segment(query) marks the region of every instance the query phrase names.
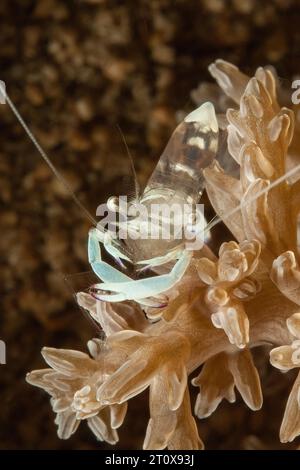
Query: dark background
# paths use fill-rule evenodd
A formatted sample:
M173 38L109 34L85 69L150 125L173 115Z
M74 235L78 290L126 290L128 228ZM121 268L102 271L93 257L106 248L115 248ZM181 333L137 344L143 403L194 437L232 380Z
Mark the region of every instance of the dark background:
M210 80L206 67L218 57L231 61L251 75L259 65L274 64L284 85L299 73L300 17L299 1L289 0L231 0L202 0L116 1L0 0L0 78L6 82L7 90L36 136L87 208L94 214L97 206L111 195L133 190L126 151L117 125L121 128L134 159L141 184L145 182L176 123L176 113L181 110L188 111L194 107L189 94L202 81ZM7 106L0 106L0 239L1 255L0 288L1 292L0 337L7 343L7 365L0 366L0 447L12 449L87 449L110 448L96 442L84 423L68 442L58 440L48 397L45 393L26 384L24 378L27 371L45 366L39 352L44 345L85 350L85 342L97 333L75 304L73 297L74 285L85 277L75 275L89 270L86 254L86 239L90 225L40 158ZM223 404L211 418L200 423L200 434L209 449L280 448L278 432L291 377L271 370L265 350L258 350L255 358L263 380L265 403L263 411L252 413L239 401L233 405ZM131 401L126 422L120 432L119 449L141 448L148 418L147 397L146 393Z

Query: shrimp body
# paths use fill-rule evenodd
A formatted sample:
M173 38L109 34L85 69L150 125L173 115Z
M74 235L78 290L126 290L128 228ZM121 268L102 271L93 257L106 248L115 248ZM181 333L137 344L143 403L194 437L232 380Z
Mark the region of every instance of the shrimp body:
M174 217L174 212L181 210L181 215L186 205L195 206L199 200L204 189L203 169L212 163L216 156L218 144L218 125L213 106L210 102L206 102L190 114L177 126L157 164L138 202L143 208L146 217L143 221L150 233L157 232L167 224L169 231L169 237L153 238L129 237L122 243L111 238L109 232L93 229L89 232L89 261L93 270L102 281L93 287L97 298L108 301L134 300L145 305L153 305L153 299L172 288L183 276L192 258L192 251L185 248L185 238L178 238L177 227ZM143 265L151 268L175 261L171 270L165 274L134 280L122 272L102 260L99 242L103 244L106 250L121 264L123 259L136 265ZM137 232L137 218L133 217L126 222L129 235ZM165 210L153 211L153 207ZM121 223L118 228L123 228ZM195 216L191 211L191 217Z

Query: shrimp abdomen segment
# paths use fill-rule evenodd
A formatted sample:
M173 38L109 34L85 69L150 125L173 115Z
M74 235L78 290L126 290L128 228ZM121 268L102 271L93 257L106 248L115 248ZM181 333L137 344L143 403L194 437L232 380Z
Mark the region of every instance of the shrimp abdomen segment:
M198 201L204 189L204 181L202 175L202 170L213 162L216 155L218 144L218 125L213 104L208 101L188 115L177 127L173 133L164 151L161 156L157 165L149 180L144 192L143 199L150 197L151 194L155 193L170 191L170 198L176 187L176 193L181 194L186 201L194 203Z

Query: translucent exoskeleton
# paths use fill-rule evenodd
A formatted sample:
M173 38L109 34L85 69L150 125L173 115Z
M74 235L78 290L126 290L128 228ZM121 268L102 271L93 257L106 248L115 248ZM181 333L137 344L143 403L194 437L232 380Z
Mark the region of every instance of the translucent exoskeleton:
M181 239L177 236L174 218L170 217L172 210L184 213L184 206L196 207L204 189L203 169L212 163L216 155L218 144L218 125L213 106L210 102L206 102L186 117L183 122L178 125L168 143L138 202L143 205L148 215L145 222L149 231L166 223L171 230L169 238L142 238L130 237L120 243L111 237L109 232L92 228L89 235L89 261L94 272L104 282L94 285L94 295L101 300L111 301L134 300L146 305L156 305L159 295L169 290L182 278L188 266L192 256L192 250L187 250L184 235L187 231L181 230ZM162 274L136 280L131 278L102 260L100 247L99 243L103 243L107 251L122 264L122 259L139 266L155 268L171 261L176 262L168 273ZM168 215L165 220L162 213L158 216L153 216L152 208L156 205L158 207L166 206ZM126 222L133 233L136 228L136 220L134 218ZM191 211L191 219L195 218L195 213Z

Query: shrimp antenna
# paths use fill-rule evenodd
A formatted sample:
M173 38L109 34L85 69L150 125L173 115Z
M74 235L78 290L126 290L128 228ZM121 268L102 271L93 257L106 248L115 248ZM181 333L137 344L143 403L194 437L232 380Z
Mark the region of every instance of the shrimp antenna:
M39 153L44 160L57 178L70 195L75 203L83 212L89 221L95 226L97 226L97 222L88 211L80 201L75 194L66 180L56 168L31 131L10 98L7 93L0 89L0 93L4 94L5 101L8 105L29 138L32 142Z
M101 329L99 324L93 319L91 315L87 313L87 312L78 302L76 297L78 293L74 288L71 282L70 283L70 278L77 275L87 274L91 272L88 271L87 272L81 273L77 273L74 275L69 275L61 273L62 278L70 290L71 291L76 303L79 307L85 318L88 319L89 323L97 330L98 334L102 332L102 329Z
M117 123L116 125L118 130L120 134L126 150L128 158L129 158L131 171L134 180L135 190L135 199L138 200L139 198L140 189L134 164L133 158L131 154L124 135L119 125Z
M293 168L288 171L284 174L269 184L269 186L260 191L254 196L244 201L235 208L222 216L222 218L218 216L213 218L207 225L204 230L204 236L214 227L220 223L223 222L233 215L240 211L244 207L252 203L275 187L284 182L289 178L295 175L300 169L300 163Z

